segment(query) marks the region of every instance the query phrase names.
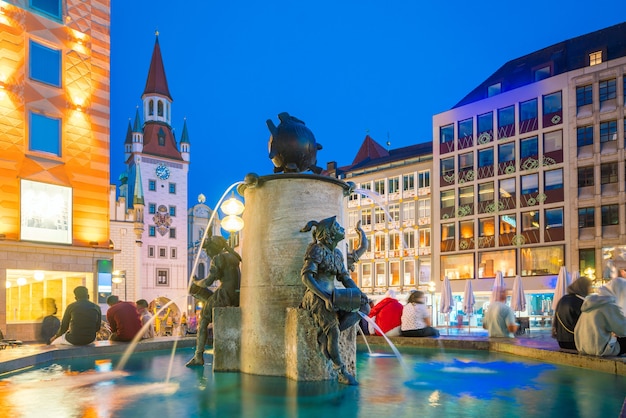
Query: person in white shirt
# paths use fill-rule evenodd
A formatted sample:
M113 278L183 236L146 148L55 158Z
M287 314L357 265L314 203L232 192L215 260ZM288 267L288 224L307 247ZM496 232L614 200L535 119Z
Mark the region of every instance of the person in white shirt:
M483 328L487 329L489 337L497 337L514 338L514 334L518 327L515 317L514 311L505 303L506 299L506 288L495 289L498 299L495 301L490 303L483 320Z
M401 335L408 337L439 337L439 331L431 326L430 312L425 304L425 294L421 291L415 291L410 294L407 304L403 308L401 320Z

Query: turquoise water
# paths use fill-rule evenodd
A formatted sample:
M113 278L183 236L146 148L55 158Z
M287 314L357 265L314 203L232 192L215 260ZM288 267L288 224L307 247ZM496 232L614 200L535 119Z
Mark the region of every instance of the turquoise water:
M477 351L441 351L426 349L404 349L403 354L406 369L394 356L359 353L357 363L359 387L349 387L332 382L300 383L281 378L232 373L213 373L209 364L212 356L205 354L207 365L203 368L186 369L185 362L193 356L192 349L179 349L174 357L170 382L164 383L172 353L164 351L134 354L126 366L127 376L118 376L113 380L95 369L106 369L106 362L97 366L96 361L104 358L75 359L57 364L45 364L40 367L5 376L0 383L0 415L15 417L189 417L298 417L306 418L398 417L618 417L626 394L626 378L582 369L539 363L516 357ZM109 356L113 368L120 358ZM105 377L105 381L92 383Z

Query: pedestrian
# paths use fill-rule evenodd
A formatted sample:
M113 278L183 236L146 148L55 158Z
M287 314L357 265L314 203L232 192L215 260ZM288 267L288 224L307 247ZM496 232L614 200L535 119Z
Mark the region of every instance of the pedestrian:
M56 334L50 338L50 345L86 345L92 343L96 338L96 334L99 330L101 325L101 310L99 306L89 300L89 296L88 289L83 286L78 286L73 290L76 301L68 305L63 316L60 327Z
M592 281L583 275L567 287L567 293L558 301L552 323L552 335L557 341L561 349L576 350L574 335L574 330L581 313L581 308L586 296L590 293L592 286Z
M111 341L128 342L132 340L142 327L141 321L135 305L129 302L120 301L117 295L112 295L107 298L107 303L109 306L106 316L112 331L110 338Z
M497 337L514 338L514 333L517 331L518 325L515 319L514 311L505 303L506 299L506 288L497 288L494 290L497 299L495 301L490 303L483 320L483 328L487 329L489 337Z
M153 317L148 308L148 302L144 299L139 299L136 303L137 311L141 319L142 327L146 327L142 339L154 338L155 334L154 326L153 321Z
M425 296L423 291L415 291L410 294L407 304L403 308L401 320L401 335L407 337L439 337L439 331L431 326L431 315L425 303Z

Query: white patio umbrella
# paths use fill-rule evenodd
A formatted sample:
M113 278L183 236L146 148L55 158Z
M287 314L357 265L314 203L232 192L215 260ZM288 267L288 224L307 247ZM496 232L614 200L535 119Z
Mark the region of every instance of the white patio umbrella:
M473 291L472 280L466 280L466 282L463 299L463 307L464 311L468 316L468 333L470 330L471 317L473 313L475 302L475 297Z
M505 285L503 276L501 271L497 271L492 289L492 293L490 297L490 303L499 300L497 292L501 291L500 290L505 288Z
M517 275L514 281L512 293L511 308L515 311L520 312L526 310L526 299L522 281L521 276Z
M452 310L453 305L454 301L453 300L451 286L449 280L447 276L445 276L442 286L441 294L440 309L440 313L446 314L446 319L447 325L449 328L449 315Z
M557 278L557 282L556 282L554 294L552 302L552 310L556 309L557 304L560 299L567 293L567 287L571 284L570 280L569 275L565 266L561 266Z

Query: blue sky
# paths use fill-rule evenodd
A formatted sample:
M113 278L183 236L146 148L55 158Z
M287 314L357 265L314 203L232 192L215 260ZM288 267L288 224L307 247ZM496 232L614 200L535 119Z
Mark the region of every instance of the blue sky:
M392 149L432 140L432 116L447 110L506 62L552 44L626 21L624 0L604 0L600 8L581 0L507 2L502 0L466 1L389 0L316 0L234 1L186 0L112 0L111 47L111 182L116 184L123 167L123 144L129 118L134 117L136 106L140 105L157 29L173 104L173 125L179 139L186 117L191 143L191 162L189 180L189 203L194 204L202 192L212 208L227 187L252 171L264 176L274 171L268 155L269 132L264 121L270 118L278 125L277 114L286 111L304 121L324 148L318 152L318 165L324 169L328 161L336 161L340 166L350 164L367 133L384 146L389 138Z

